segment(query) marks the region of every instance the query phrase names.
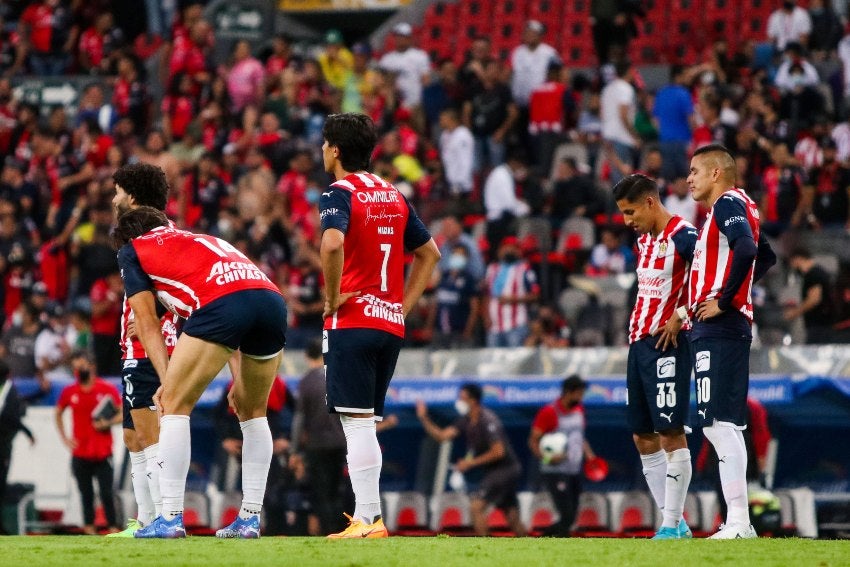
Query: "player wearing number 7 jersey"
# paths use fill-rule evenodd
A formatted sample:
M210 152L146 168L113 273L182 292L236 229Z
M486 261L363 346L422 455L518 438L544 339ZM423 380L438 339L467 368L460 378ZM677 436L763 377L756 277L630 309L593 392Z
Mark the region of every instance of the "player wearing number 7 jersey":
M646 176L635 174L622 179L613 189L614 197L627 225L639 233L637 270L638 290L636 303L630 319L629 336L630 346L627 369L628 417L635 444L640 454L645 478L655 501L662 512L663 523L653 539L676 539L693 537L682 515L692 472L690 453L685 436L692 366L690 346L686 334L689 326L679 313L686 307L688 274L697 237L696 228L682 218L667 211L661 202L657 184Z
M259 538L260 516L272 451L272 439L266 415L267 400L279 366L285 341L286 307L279 290L258 267L231 245L221 239L171 228L165 214L151 207L140 207L120 215L113 235L119 245L118 259L127 297L135 316L137 334L163 385L154 398L161 413L159 445L160 485L163 511L152 523L135 532L136 538L161 538L186 537L182 518L186 478L190 463L189 415L204 390L227 362L234 350L241 350L241 367L231 392L231 400L238 416L243 435L242 466L243 501L237 520L216 534L220 537ZM169 361L155 308L155 299L186 321Z
M392 376L405 332L404 318L420 298L440 257L439 251L425 226L402 194L389 183L367 171L377 137L374 123L364 114L347 113L329 116L324 126L323 160L326 171L335 177L335 182L319 197L322 236L320 253L326 288L325 324L323 350L327 376L327 400L329 411L339 414L346 438L348 468L355 499L355 509L347 529L331 538L375 538L388 536L381 515L379 484L382 458L376 435L375 421L381 419L386 392ZM413 252L413 261L405 284L404 272L406 250Z
M746 478L747 456L742 430L747 426L747 398L753 308L751 294L752 285L775 263L776 257L766 240L760 233L759 212L756 204L743 190L736 187L736 164L728 149L719 145L709 145L694 151L688 181L694 199L710 209L696 244L689 282L689 314L695 319L691 336L695 360L695 371L698 411L706 438L711 442L718 455L721 483L728 510L724 524L712 539L732 539L757 537L749 519Z

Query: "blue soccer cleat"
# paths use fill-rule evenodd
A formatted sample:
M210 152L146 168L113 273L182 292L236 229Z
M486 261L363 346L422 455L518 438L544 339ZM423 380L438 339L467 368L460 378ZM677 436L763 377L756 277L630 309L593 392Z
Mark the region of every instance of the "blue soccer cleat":
M183 524L183 514L181 513L169 521L160 516L148 525L138 530L134 534L134 538L156 538L165 539L186 538L186 531Z
M661 527L651 539L656 540L679 539L690 539L694 536L684 519L681 519L677 527Z
M222 538L256 539L260 537L260 519L258 515L254 515L249 518L245 519L238 517L229 525L216 531L216 538Z

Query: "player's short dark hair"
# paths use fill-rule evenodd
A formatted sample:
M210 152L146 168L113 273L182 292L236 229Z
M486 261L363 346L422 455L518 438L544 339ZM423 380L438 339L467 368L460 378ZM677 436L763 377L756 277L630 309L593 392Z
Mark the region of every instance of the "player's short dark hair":
M163 170L156 166L144 163L136 163L120 167L113 175L114 184L120 185L127 194L133 197L137 205L151 207L163 211L166 206L169 187Z
M131 210L121 215L118 219L117 224L113 232L113 241L116 247L119 248L127 243L131 240L144 234L157 227L168 226L169 222L164 212L155 208L146 206L142 206Z
M587 382L578 375L577 374L573 374L564 379L562 383L562 391L564 394L580 390L585 390L587 387Z
M704 154L715 153L724 153L734 160L734 157L728 148L721 144L713 143L701 147L695 150L693 154L693 157Z
M313 360L317 360L323 357L322 338L320 337L316 337L308 342L305 351L307 358Z
M330 146L336 146L339 150L339 160L343 168L350 172L369 169L370 159L378 138L375 125L371 118L364 114L358 113L341 113L328 116L323 127L323 136Z
M650 194L657 196L659 195L657 184L650 178L642 174L637 173L629 175L618 182L613 189L613 194L615 201L625 200L629 202L635 202L645 195Z
M468 382L461 385L460 390L466 392L469 397L474 400L480 404L483 397L483 391L480 385L470 382Z

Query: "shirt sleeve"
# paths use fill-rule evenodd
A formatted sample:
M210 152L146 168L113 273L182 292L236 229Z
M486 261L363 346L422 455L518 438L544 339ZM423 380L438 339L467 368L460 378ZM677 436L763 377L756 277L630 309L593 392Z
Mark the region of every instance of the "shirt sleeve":
M427 243L431 239L431 235L421 219L418 216L415 210L405 197L404 200L409 213L404 235L404 244L407 249L412 251Z
M345 234L348 230L351 212L351 197L349 193L341 189L333 187L329 187L329 189L321 194L319 203L321 227L322 231L332 228L339 230Z
M720 232L726 236L731 247L738 238L745 236L754 240L753 234L749 224L744 204L740 199L726 195L721 197L714 206L714 220Z
M540 409L534 419L532 427L545 433L551 432L557 428L558 420L556 413L551 406L547 405Z
M696 243L698 237L696 229L692 227L687 227L678 231L672 238L674 246L678 254L690 264L693 260L694 251Z
M118 251L118 262L121 274L124 284L125 294L127 298L144 291L152 291L154 288L153 282L143 269L135 249L131 243L127 243Z
M62 390L56 403L56 407L61 410L68 406L70 394L69 387Z

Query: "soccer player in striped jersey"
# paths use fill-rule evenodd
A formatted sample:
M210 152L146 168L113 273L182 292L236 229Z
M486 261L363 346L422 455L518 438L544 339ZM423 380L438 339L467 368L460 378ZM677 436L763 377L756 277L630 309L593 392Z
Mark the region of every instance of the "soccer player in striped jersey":
M689 342L686 336L688 326L682 316L687 302L687 282L697 236L696 228L681 217L670 213L662 204L656 183L644 175L632 174L617 183L612 192L627 225L639 233L637 272L638 285L637 300L630 319L629 330L630 347L627 368L628 418L648 486L663 516L663 523L653 539L672 539L691 538L692 534L682 515L692 473L691 458L685 435L688 410L692 360Z
M710 211L699 233L690 272L688 314L693 320L691 338L694 357L698 415L704 434L718 454L721 483L728 510L725 522L712 539L754 538L757 534L750 523L746 479L747 455L742 431L747 425L747 397L753 312L751 288L776 261L776 256L760 231L758 206L743 190L736 187L736 167L734 159L724 146L713 144L697 149L692 158L688 181L693 197Z
M346 439L348 468L355 499L355 510L348 527L330 538L380 538L388 535L381 516L379 485L382 457L376 434L376 421L381 420L385 396L405 334L404 319L421 296L441 255L429 232L405 198L391 184L367 171L377 137L373 121L363 114L346 113L329 116L323 128L324 143L322 147L325 170L337 179L319 199L322 235L320 252L326 291L324 338L323 350L327 377L327 403L330 412L339 414ZM404 258L406 250L411 251L414 257L405 282Z

